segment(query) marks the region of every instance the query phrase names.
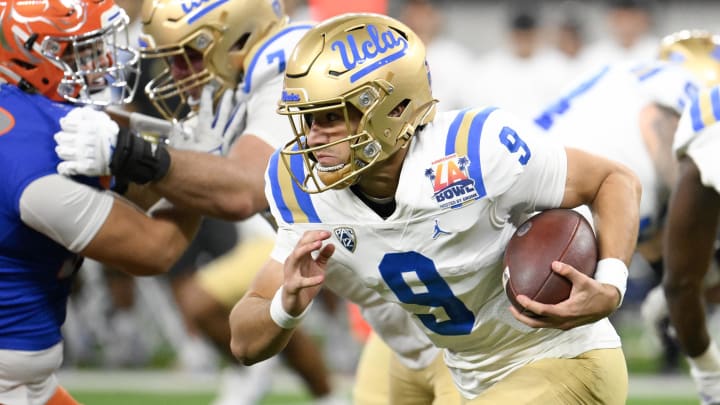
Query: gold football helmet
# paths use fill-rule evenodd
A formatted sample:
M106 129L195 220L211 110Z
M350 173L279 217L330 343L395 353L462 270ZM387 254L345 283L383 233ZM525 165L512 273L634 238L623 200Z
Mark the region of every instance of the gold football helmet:
M715 85L720 83L720 36L706 31L698 30L684 30L668 35L662 39L659 54L659 59L679 63L686 69L695 75L701 81L703 85L710 86Z
M140 42L141 54L144 59L159 59L165 64L163 71L146 85L145 92L161 114L168 119L180 119L187 111L197 106L202 87L211 81L217 83L216 101L226 89L234 89L242 78L244 60L254 47L260 47L262 39L267 37L287 23L281 0L217 0L195 1L167 0L144 0L142 10L142 32Z
M278 113L289 116L296 137L281 150L282 161L300 188L309 193L318 193L332 188L341 189L353 184L361 174L377 163L387 159L408 143L418 127L428 123L434 118L436 100L432 98L425 46L417 35L403 23L384 15L365 13L351 13L329 19L307 32L298 44L288 60ZM304 115L339 108L343 110L348 136L331 144L313 147L307 145L306 140L311 124L304 119ZM349 161L340 168L331 172L318 170L314 154L322 149L348 141L351 150ZM296 159L301 155L307 172L302 179L290 170L292 158ZM359 125L355 129L349 119L349 108L353 108L361 113Z

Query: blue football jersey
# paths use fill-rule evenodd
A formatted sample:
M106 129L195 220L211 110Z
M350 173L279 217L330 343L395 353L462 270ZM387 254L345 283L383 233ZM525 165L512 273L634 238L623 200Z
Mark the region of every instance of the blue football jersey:
M55 173L59 159L54 150L56 145L53 136L60 128L59 119L64 116L74 107L68 104L54 102L41 95L29 94L11 85L1 85L0 90L0 165L3 171L0 195L0 349L25 350L41 350L52 346L61 340L60 328L65 319L67 301L73 276L81 261L81 257L69 251L43 234L27 226L21 221L19 205L20 197L27 186L38 178ZM99 181L95 179L85 179L84 183L97 186Z

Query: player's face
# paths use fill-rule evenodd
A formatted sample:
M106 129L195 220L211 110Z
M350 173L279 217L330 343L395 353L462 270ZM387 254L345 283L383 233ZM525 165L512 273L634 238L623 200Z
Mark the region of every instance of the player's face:
M78 72L90 72L85 75L87 82L88 89L91 93L104 90L108 85L104 70L110 66L110 60L104 46L97 46L97 42L92 45L85 45L79 46L74 51L71 45L61 59Z
M171 68L171 76L177 81L184 79L200 71L204 70L204 61L203 54L191 48L185 48L185 53L171 57L169 61ZM199 99L202 90L202 86L192 86L188 95L190 98Z
M307 139L308 146L311 147L327 146L315 152L314 157L318 163L318 168L321 170L325 169L329 171L338 170L350 160L350 146L348 142L341 142L331 146L331 144L348 137L350 131L354 132L358 125L360 118L360 113L351 108L349 111L349 122L346 124L344 110L341 108L331 110L321 111L305 115L304 117L310 128Z

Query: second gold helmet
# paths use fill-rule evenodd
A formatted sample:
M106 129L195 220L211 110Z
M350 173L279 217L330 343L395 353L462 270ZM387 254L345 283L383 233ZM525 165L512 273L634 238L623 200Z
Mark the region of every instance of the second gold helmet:
M684 30L668 35L662 39L659 54L659 59L677 63L695 75L702 85L709 86L720 84L720 36L703 30Z
M244 62L248 54L273 32L286 23L287 19L280 0L217 0L195 1L169 0L144 0L141 16L142 20L141 50L143 59L158 59L164 63L164 70L148 83L145 90L149 98L166 119L178 119L197 103L202 86L212 81L218 84L217 98L226 89L234 89L242 78Z

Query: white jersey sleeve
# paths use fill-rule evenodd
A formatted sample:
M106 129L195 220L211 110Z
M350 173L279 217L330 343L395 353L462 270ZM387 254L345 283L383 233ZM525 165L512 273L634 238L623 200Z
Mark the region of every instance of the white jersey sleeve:
M262 139L274 148L279 148L294 138L288 118L277 113L276 110L277 103L282 90L283 76L278 74L278 76L263 84L250 98L247 103L247 125L243 133L254 135Z
M717 152L720 147L720 86L701 91L684 112L679 123L674 142L674 149L677 156L681 157L686 155L693 159L701 174L702 183L706 186L715 188L720 193L720 168L717 157Z
M107 218L112 208L114 198L110 192L96 190L86 185L78 183L61 175L50 175L39 178L28 185L23 192L19 203L21 218L23 222L32 228L44 234L69 250L76 253L82 251L95 236ZM50 194L54 198L47 198Z
M280 147L292 139L293 135L288 119L275 111L282 92L283 78L286 62L297 42L312 25L305 23L297 23L285 27L256 48L246 59L244 81L238 84L236 95L236 103L240 105L234 118L244 120L241 133L258 136L274 148Z
M492 165L482 170L487 174L485 182L489 190L494 189L492 194L496 196L501 212L527 212L557 207L562 202L567 174L567 160L565 150L559 140L545 136L537 128L504 110L497 110L489 118L484 129L488 134L482 136L481 151L481 160L485 166L489 161ZM512 159L507 159L508 153L512 154Z
M658 104L673 109L680 115L683 110L693 97L697 95L701 85L698 81L689 71L674 63L655 61L650 63L645 63L634 65L630 70L636 77L640 86L641 92L646 96L648 100Z

